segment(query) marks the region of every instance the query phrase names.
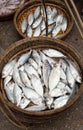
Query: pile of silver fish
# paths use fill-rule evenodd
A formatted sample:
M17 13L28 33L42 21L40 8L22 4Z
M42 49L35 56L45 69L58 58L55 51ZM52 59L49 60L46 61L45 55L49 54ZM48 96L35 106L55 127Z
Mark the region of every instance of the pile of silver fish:
M19 5L23 4L25 1L26 0L0 0L0 15L6 15L11 13L16 9L20 6Z
M22 33L24 33L28 36L26 37L37 37L41 35L42 36L46 36L46 31L45 16L45 12L41 6L38 6L35 10L35 11L30 13L28 17L24 19L22 23L21 28ZM67 27L67 19L63 13L62 14L58 14L58 9L54 8L56 7L52 8L50 6L46 6L47 15L48 25L48 36L50 37L57 38L66 31Z
M25 110L30 111L41 111L49 109L57 109L62 107L65 105L66 105L70 98L72 98L77 92L82 79L78 71L76 64L69 59L63 54L57 50L49 48L45 48L47 49L37 50L33 49L26 53L25 53L10 61L5 65L2 71L2 76L4 85L4 89L6 93L8 99L17 106Z

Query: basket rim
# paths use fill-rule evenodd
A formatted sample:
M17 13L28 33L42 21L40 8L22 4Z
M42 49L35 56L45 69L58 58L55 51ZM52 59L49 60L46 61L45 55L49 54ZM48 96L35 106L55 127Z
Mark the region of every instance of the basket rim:
M62 39L67 36L72 29L74 24L74 21L70 13L69 13L68 9L65 6L64 2L61 1L60 0L51 0L51 1L49 0L46 1L46 4L51 4L55 6L59 6L62 10L64 10L64 12L66 12L66 9L68 11L68 14L66 16L67 16L67 18L69 17L70 22L69 22L69 26L68 29L60 36L59 39ZM18 33L24 38L26 38L27 36L24 35L19 29L17 24L17 19L18 19L18 17L20 15L20 13L22 13L24 9L25 10L30 3L31 5L29 6L34 7L34 5L33 2L40 2L40 3L37 3L35 4L36 5L36 4L41 4L41 2L39 0L32 0L32 1L29 1L25 3L24 5L21 6L21 8L20 8L16 12L14 16L13 22L14 21L14 25ZM51 2L54 2L54 3L51 3ZM62 7L60 5L62 5ZM31 3L32 3L32 4ZM62 8L63 7L63 8Z
M37 38L33 38L29 39L29 38L24 39L17 42L14 43L16 44L12 44L12 45L7 48L9 49L6 49L6 51L2 53L1 57L1 61L0 62L2 62L2 61L8 53L12 51L13 49L18 47L19 46L23 44L23 46L26 42L28 44L29 41L33 41L35 44L35 40L36 41L40 42L38 41L43 41L43 39L46 43L48 41L56 43L60 45L63 45L65 49L66 48L67 48L72 52L73 50L74 54L76 51L76 57L78 57L82 68L82 70L79 71L82 71L82 75L83 75L83 59L76 49L74 48L66 42L61 40L56 39L58 40L54 40L52 39L47 37L47 39L43 37L39 38L39 37ZM5 101L6 105L10 107L10 108L15 110L26 114L29 115L41 116L50 115L60 112L66 109L72 105L73 103L74 105L74 103L80 96L82 92L83 88L83 80L82 83L81 82L80 87L77 94L71 99L73 100L69 100L67 104L64 106L58 109L54 110L55 109L51 110L47 110L39 112L34 112L26 111L18 107L17 107L12 103L7 100L7 102L4 98L3 100ZM3 93L3 90L2 91ZM3 94L2 95L3 97Z

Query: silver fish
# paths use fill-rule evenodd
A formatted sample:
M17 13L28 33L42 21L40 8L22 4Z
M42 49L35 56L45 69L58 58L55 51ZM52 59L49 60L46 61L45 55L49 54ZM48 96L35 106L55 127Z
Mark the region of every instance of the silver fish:
M54 99L51 97L49 97L45 99L47 107L48 107L50 110Z
M51 19L51 15L52 11L50 6L47 6L46 9L48 19Z
M30 111L42 111L46 109L46 106L45 105L41 106L34 105L34 106L27 107L25 110Z
M26 33L25 32L27 28L28 22L27 24L27 19L24 19L23 23L22 21L21 30L22 28L22 33Z
M49 60L48 61L51 65L56 63L56 61L51 58L46 56L43 52L40 51L41 62L42 60L43 64L45 60Z
M60 23L61 25L64 17L63 14L59 14L61 15L57 15L56 20L56 26L60 25Z
M34 59L30 58L29 58L29 60L28 60L31 65L37 70L38 69L38 65L35 60L34 62Z
M5 86L9 83L12 78L12 76L8 75L4 80L4 86Z
M43 88L40 78L39 78L34 75L32 75L31 80L32 85L35 90L39 95L43 97Z
M4 87L5 91L8 99L13 103L14 103L14 99L13 92L15 83L14 82L10 82L5 86Z
M21 99L22 95L22 91L20 87L16 84L15 83L13 92L14 96L14 103L18 106L19 106Z
M41 8L39 5L34 12L34 18L37 19L40 14Z
M42 17L41 16L33 23L32 28L35 28L39 26L42 20Z
M36 50L33 50L32 55L33 59L35 60L39 67L43 66L42 65L41 58L39 54Z
M28 26L27 29L27 35L30 39L32 36L32 30L31 26Z
M67 28L67 20L64 16L61 26L62 31L65 32Z
M48 61L46 59L43 64L43 77L44 83L47 88L49 87L49 76L52 68Z
M81 77L79 73L76 68L75 64L71 62L68 61L69 65L69 68L74 79L79 83L81 83Z
M22 54L18 60L18 64L17 62L18 66L18 67L24 65L28 60L30 56L32 51L27 52L29 53Z
M55 23L55 21L51 19L48 19L48 25L51 25Z
M32 88L31 83L26 73L27 72L21 71L20 72L20 76L23 83L26 87Z
M50 94L51 97L57 97L65 95L67 92L68 91L63 91L59 88L55 88L55 90L54 88Z
M24 93L24 94L27 98L31 100L32 99L37 99L41 97L41 96L34 91L34 90L27 87L22 87L22 89Z
M71 88L73 88L75 84L75 80L72 75L69 67L67 65L67 70L66 74L67 76L67 80Z
M66 96L62 96L56 99L55 100L52 107L55 109L57 109L63 107L65 104L66 106L67 101L68 103L69 97L70 96L64 95Z
M19 107L23 109L27 107L29 105L30 101L29 99L28 99L24 96L23 96L20 102Z
M16 59L13 60L9 62L3 67L2 74L2 78L4 78L10 74L13 69L14 66L16 62Z
M34 14L32 13L30 13L28 17L28 22L29 26L31 26L34 20Z
M61 25L57 25L59 26L55 26L52 32L52 37L55 38L56 38L56 37L60 31L61 29Z
M35 99L31 99L31 100L35 105L39 105L39 106L44 104L44 99L42 97Z
M13 74L13 78L14 82L18 84L18 86L23 87L24 85L21 80L18 68L18 66L19 65L15 64Z
M45 22L46 21L42 20L41 24L40 27L41 25L41 30L44 30L45 28Z
M44 48L43 53L50 57L65 57L64 54L63 54L57 50L51 49L45 49Z
M64 80L66 80L66 75L63 69L61 67L60 69L61 73L60 78Z
M33 36L36 37L38 37L40 35L41 31L41 26L39 25L34 31L34 32Z
M49 78L49 86L50 92L55 88L60 80L60 64L59 62L56 66L55 65L51 71Z
M53 21L56 17L58 12L56 8L53 8L51 16L51 18Z
M65 73L66 71L67 65L65 60L61 59L60 59L62 69L63 69Z
M31 78L31 77L33 74L37 76L39 79L39 76L36 70L29 64L25 64L24 67L24 69L28 76Z

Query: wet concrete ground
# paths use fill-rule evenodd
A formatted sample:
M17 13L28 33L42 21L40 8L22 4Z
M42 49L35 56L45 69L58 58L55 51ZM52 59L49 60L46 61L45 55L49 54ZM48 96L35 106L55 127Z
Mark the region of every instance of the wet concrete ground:
M58 118L54 120L52 120L50 119L48 123L45 123L40 125L33 129L34 128L30 128L30 130L83 130L83 94L81 94L81 96L77 102L76 100L76 103L72 106L60 114ZM21 40L22 38L18 33L15 28L12 20L10 21L0 22L0 53L2 53L8 46L12 44L16 41ZM81 55L83 58L83 40L82 40L78 31L75 25L74 26L72 30L66 38L62 40L68 41L67 42L77 49L77 50ZM1 111L0 112L0 130L20 130L20 129L16 127L8 121L4 113L3 115Z

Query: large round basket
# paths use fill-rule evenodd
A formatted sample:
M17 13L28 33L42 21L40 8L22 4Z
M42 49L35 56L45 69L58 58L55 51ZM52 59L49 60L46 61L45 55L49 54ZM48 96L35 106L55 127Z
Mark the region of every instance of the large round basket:
M3 81L1 78L1 74L3 66L10 60L14 58L23 53L27 52L31 49L39 49L52 48L58 50L67 56L77 64L79 72L83 78L83 60L82 58L76 50L67 43L60 40L54 40L47 38L40 37L40 38L25 39L17 42L11 46L1 55L0 66L0 105L4 113L12 123L19 127L24 128L22 129L28 128L28 130L30 125L31 127L40 124L38 123L43 123L49 121L51 119L53 120L58 114L59 113L71 106L77 100L81 94L83 89L83 80L79 87L78 91L73 98L70 99L66 105L58 109L54 110L55 109L49 110L47 110L39 112L34 112L26 111L18 107L9 101L7 98L4 90Z

